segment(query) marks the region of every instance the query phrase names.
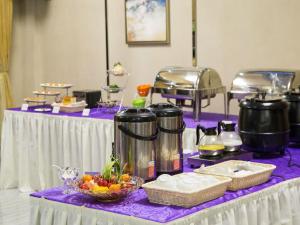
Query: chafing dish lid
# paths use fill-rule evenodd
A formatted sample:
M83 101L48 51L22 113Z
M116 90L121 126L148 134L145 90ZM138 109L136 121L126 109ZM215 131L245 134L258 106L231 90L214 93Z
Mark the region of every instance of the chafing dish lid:
M265 69L260 70L250 70L240 71L236 76L232 83L231 91L237 93L242 93L246 92L251 93L256 93L258 89L268 89L268 93L275 92L279 93L283 93L288 90L300 84L300 71L296 70L292 70L270 69L271 70Z
M192 89L199 89L212 88L221 87L222 85L221 79L216 71L210 68L196 68L174 67L166 67L157 74L154 86L157 88L169 88Z

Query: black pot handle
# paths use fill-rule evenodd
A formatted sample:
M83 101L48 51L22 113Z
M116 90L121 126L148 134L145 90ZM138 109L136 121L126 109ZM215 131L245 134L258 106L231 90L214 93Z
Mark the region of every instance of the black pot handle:
M205 135L205 129L206 128L202 127L199 123L196 128L196 145L198 145L200 140L205 136L202 136L201 138L200 133L200 129Z
M167 129L159 126L159 130L162 132L172 134L179 134L183 133L184 129L185 131L186 125L184 121L183 120L181 127L177 129L172 129L174 130Z
M121 125L118 125L118 127L124 134L129 136L130 137L140 140L147 141L152 141L156 139L158 134L158 129L156 129L155 134L154 134L150 136L141 136L134 133L127 128Z

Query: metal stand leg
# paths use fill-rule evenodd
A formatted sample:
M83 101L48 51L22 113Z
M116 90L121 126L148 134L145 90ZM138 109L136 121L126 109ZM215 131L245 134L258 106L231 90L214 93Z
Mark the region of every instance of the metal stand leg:
M227 101L225 102L227 102L226 117L228 120L230 112L230 108L231 94L229 93L227 93Z
M150 97L150 106L152 104L153 92L151 90Z
M193 103L193 113L194 121L200 121L201 109L201 99L199 94L196 94L195 99L195 101Z
M228 115L229 117L228 113L227 102L227 98L226 93L223 94L224 98L224 114L226 119L228 119Z

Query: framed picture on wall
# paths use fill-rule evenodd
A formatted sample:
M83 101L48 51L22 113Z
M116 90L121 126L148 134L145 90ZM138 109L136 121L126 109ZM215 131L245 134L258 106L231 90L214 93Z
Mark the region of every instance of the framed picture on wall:
M149 44L170 44L170 5L169 0L125 0L125 14L126 36L126 43L130 45Z

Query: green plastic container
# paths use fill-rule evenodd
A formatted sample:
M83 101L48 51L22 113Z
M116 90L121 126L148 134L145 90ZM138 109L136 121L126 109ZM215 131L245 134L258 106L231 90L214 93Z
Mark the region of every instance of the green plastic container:
M133 107L138 108L144 108L145 107L146 99L144 98L137 98L133 100L132 103Z

